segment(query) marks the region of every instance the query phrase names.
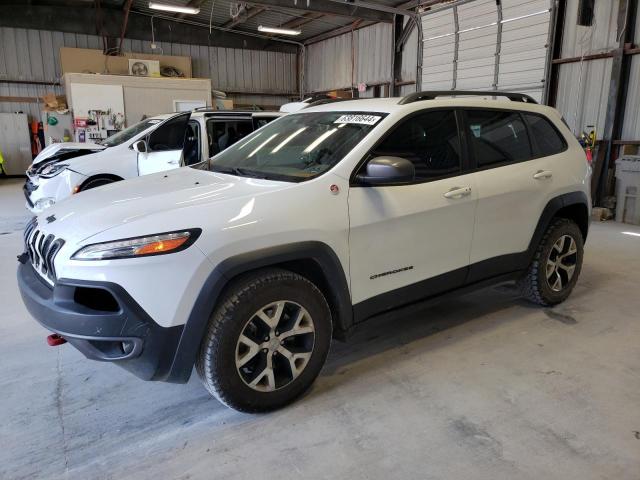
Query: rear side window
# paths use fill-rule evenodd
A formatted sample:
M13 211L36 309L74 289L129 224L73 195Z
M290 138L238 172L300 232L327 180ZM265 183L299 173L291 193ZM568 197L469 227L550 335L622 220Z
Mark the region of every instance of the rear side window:
M565 150L567 146L565 141L551 122L542 116L530 114L524 114L526 120L529 125L531 133L533 136L538 149L538 156L550 156L560 153Z
M254 125L254 129L258 129L269 123L279 117L254 117L253 120Z
M533 158L532 146L524 123L519 113L499 110L470 110L466 112L468 135L469 141L478 166L482 168L500 164L524 161Z
M397 156L409 160L414 164L417 181L432 179L459 173L461 168L460 157L460 145L456 120L454 110L434 110L418 114L400 123L383 142L376 147L371 152L373 156Z
M226 149L249 134L253 132L253 123L249 120L226 120L209 119L207 122L207 128L209 136L209 154L212 156Z

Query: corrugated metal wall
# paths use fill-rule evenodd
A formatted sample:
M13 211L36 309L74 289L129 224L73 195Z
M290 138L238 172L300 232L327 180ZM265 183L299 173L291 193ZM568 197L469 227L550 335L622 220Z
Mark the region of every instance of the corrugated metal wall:
M525 92L540 100L545 84L545 68L548 52L548 41L551 0L502 0L500 13L495 0L479 0L423 16L424 45L422 89L490 90L495 89Z
M306 48L305 69L305 92L317 92L355 87L359 83L374 84L389 83L392 75L391 67L392 61L392 28L391 24L380 23L310 45Z
M636 55L632 57L626 102L625 113L621 138L623 140L640 140L640 55ZM634 45L640 45L640 16L638 14L635 29L635 34Z
M400 81L415 81L416 75L417 57L418 35L417 29L414 27L405 44L402 54ZM413 84L405 85L400 88L400 95L402 96L416 91L416 87L414 83ZM405 18L405 27L408 22Z
M123 46L125 51L143 53L158 53L191 56L194 77L212 78L212 88L219 90L237 92L230 95L236 104L280 106L294 96L297 88L296 54L273 52L157 42L159 49L152 52L149 42L125 39ZM59 56L60 47L70 47L102 49L102 40L97 36L0 27L0 80L25 80L58 83L61 75ZM49 91L64 94L62 87L49 85L8 84L0 82L0 96L25 97L38 97ZM40 106L35 103L0 102L0 112L24 111L34 117L39 118ZM271 95L259 95L267 92Z
M597 137L601 138L606 112L611 72L612 58L601 59L560 65L556 107L563 115L573 132L577 134L584 130L590 130L589 126L596 127ZM617 46L616 33L617 9L618 1L595 2L594 21L591 27L576 25L578 0L567 0L561 53L562 59L605 52Z

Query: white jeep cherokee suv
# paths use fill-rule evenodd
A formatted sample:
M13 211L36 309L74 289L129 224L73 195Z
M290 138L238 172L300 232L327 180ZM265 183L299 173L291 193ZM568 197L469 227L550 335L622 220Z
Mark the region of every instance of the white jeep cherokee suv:
M356 325L373 316L447 293L516 280L527 298L541 305L554 305L567 298L579 277L590 216L589 167L582 149L555 109L538 105L525 95L489 92L512 101L473 97L440 98L453 92L423 92L403 98L348 101L312 107L276 120L211 159L205 167L179 169L104 186L56 205L30 223L25 232L26 252L19 257L18 279L24 302L33 316L54 335L49 338L57 343L67 341L91 359L113 362L148 380L187 382L194 366L208 390L228 406L251 413L279 408L302 394L318 375L328 353L331 337L344 338Z
M146 119L98 143L58 143L50 145L39 154L27 171L27 179L23 188L26 199L26 207L34 214L42 213L45 209L74 194L121 180L196 164L213 156L242 138L270 121L283 115L278 112L259 112L219 111L207 109L200 109L191 113L165 114Z

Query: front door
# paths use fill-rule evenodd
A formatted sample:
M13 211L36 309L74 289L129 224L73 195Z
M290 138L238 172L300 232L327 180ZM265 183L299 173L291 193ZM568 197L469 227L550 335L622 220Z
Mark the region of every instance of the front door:
M172 169L179 167L182 159L188 121L190 117L190 113L186 112L172 117L166 120L147 136L146 142L147 146L147 152L138 153L138 170L140 176Z
M368 159L383 155L402 157L414 162L416 174L415 182L406 185L386 186L353 186L349 191L351 288L356 320L460 286L464 283L468 267L476 204L476 195L471 174L462 175L462 151L458 131L456 113L452 110L425 110L411 116L398 124L369 154Z

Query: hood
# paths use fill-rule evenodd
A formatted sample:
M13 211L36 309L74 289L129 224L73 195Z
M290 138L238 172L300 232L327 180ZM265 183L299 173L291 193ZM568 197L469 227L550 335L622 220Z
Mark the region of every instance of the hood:
M107 185L74 195L48 209L37 219L47 232L71 241L79 242L109 229L157 216L153 223L162 226L157 229L163 231L185 228L182 222L192 222L195 217L200 225L207 216L214 215L220 204L231 200L257 196L296 185L292 183L241 177L205 171L185 167L179 169L140 177ZM137 232L132 230L133 235L154 232Z
M46 160L59 160L71 158L88 153L104 150L107 147L94 143L87 143L66 142L62 143L55 143L48 146L37 155L33 162L34 166Z

